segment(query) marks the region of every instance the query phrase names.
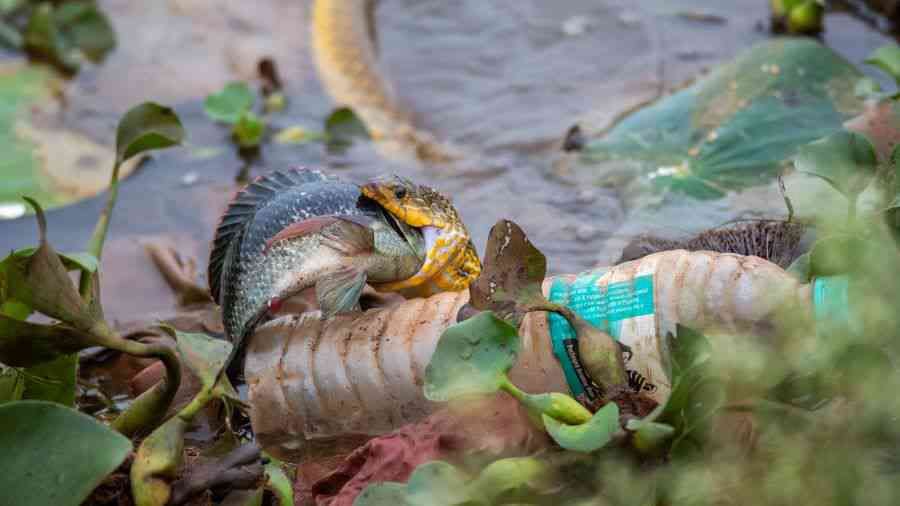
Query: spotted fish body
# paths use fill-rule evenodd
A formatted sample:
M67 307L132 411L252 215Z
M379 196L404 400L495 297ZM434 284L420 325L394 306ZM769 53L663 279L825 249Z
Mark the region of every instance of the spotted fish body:
M233 342L240 343L275 304L306 288L315 287L324 315L355 308L361 290L367 281L378 283L397 281L411 277L419 271L425 255L421 232L395 220L376 203L362 197L358 186L312 170L295 169L265 176L256 180L239 193L226 212L217 230L209 265L209 279L212 296L222 307L226 333Z

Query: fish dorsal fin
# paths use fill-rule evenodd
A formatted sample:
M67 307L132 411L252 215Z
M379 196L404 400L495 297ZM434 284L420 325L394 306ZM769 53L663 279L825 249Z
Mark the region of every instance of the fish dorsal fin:
M325 175L319 171L301 167L297 167L286 170L274 172L258 177L237 193L223 214L215 233L210 254L207 273L209 289L214 301L221 304L222 275L230 270L230 265L236 258L247 224L251 222L257 211L276 196L280 191L305 184L334 179L334 177Z

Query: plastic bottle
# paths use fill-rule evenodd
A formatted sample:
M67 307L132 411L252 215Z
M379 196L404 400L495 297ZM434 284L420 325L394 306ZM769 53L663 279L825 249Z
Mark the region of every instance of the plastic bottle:
M429 414L435 407L422 396L423 374L442 332L456 321L458 312L468 298L468 291L410 300L392 306L320 321L316 314L282 318L260 327L249 343L245 369L251 407L251 420L258 439L267 450L289 460L303 455L305 447L316 440L356 434L375 435L387 432ZM678 322L701 331L750 329L762 323L779 325L775 313L784 310L799 318L846 319L846 314L834 309L846 303L846 282L827 277L804 285L779 267L757 257L677 250L657 253L604 270L545 279L543 292L553 301L562 302L630 348L626 362L630 384L661 403L669 395L667 336ZM538 312L527 314L520 326L521 352L509 376L517 386L532 393L553 391L578 394L578 380L571 364L565 357L565 344L575 336L562 318Z

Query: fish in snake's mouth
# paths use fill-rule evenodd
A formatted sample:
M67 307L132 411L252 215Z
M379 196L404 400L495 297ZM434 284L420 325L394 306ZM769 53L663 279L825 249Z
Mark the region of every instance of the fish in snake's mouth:
M389 215L405 225L419 229L423 237L426 255L422 268L415 276L403 281L390 283L376 288L387 290L421 288L419 293L425 295L442 290L463 290L480 274L481 265L466 229L449 199L431 188L423 185L418 185L398 176L387 176L372 181L360 187L362 194L380 205Z

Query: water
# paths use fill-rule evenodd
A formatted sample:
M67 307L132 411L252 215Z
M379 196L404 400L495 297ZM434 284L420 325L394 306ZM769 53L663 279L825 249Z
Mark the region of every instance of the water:
M672 89L766 36L767 2L760 0L702 1L542 0L381 0L377 13L381 56L400 96L415 110L422 123L438 135L502 165L502 170L475 170L466 174L436 172L433 168L383 158L368 144L358 144L342 156L327 154L321 145L264 145L261 158L251 168L253 175L295 164L324 167L356 182L391 171L430 184L452 197L482 251L491 226L500 218L513 218L548 257L550 272L574 272L594 266L609 238L622 230L639 231L618 188L598 187L551 169L562 135L577 120L591 133L603 129L621 113ZM309 50L309 3L292 0L245 2L234 0L174 0L148 3L103 0L119 34L119 46L102 65L84 70L69 87L61 122L111 144L117 118L132 105L148 99L175 106L189 133L189 146L158 154L122 185L104 260L103 300L111 319L130 319L169 312L176 302L141 250L141 240L169 239L183 255L197 257L202 272L216 221L236 186L233 180L244 164L229 143L226 129L212 124L202 112L202 98L234 79L251 79L259 56L273 56L286 83L290 108L272 119L272 131L295 124L317 130L333 105L318 82ZM889 39L845 13L828 16L824 41L856 64ZM49 213L50 238L60 250L75 250L85 243L104 200L100 197ZM0 247L7 249L33 244L37 236L32 217L0 222ZM712 207L711 220L727 216L730 202Z

